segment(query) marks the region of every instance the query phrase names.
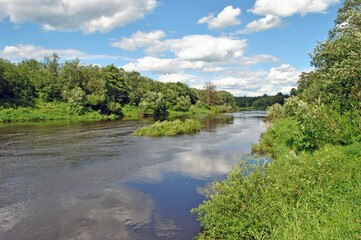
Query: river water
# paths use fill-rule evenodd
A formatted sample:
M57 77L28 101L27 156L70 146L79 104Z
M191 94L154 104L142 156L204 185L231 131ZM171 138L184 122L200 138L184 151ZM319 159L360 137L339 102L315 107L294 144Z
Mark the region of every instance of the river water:
M200 134L172 137L136 137L131 134L137 127L152 123L152 119L92 122L52 122L10 125L1 125L0 130L0 239L184 239L192 239L201 230L195 215L191 215L190 210L200 204L205 198L204 188L210 188L212 181L225 179L227 174L239 162L237 157L250 153L252 143L258 142L260 135L266 128L262 118L266 112L256 111L247 111L230 114L198 117L204 126Z

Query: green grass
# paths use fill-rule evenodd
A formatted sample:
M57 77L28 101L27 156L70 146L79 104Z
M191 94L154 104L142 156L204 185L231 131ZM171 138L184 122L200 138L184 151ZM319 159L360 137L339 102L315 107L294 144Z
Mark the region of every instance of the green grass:
M188 119L183 122L180 120L168 121L166 120L162 122L158 121L155 123L147 127L139 128L133 133L133 135L138 136L170 136L186 134L193 134L199 132L201 129L201 124L196 120L192 119Z
M70 110L68 103L58 102L52 102L46 103L40 102L34 107L28 107L6 108L0 107L0 122L6 122L29 121L33 121L56 120L91 120L112 119L116 119L120 117L116 115L103 115L96 111L89 109L85 109L82 114L79 114Z
M132 120L139 119L140 114L139 116L140 108L138 106L126 105L122 108L123 117L121 118L124 120Z
M121 117L124 120L130 120L139 119L141 109L137 106L126 105L122 107L122 116L114 115L116 114L106 115L102 114L89 108L84 108L81 114L77 113L70 108L69 104L62 102L47 102L49 103L40 102L36 104L22 103L21 106L16 106L20 102L5 102L7 103L0 102L0 122L8 122L31 121L60 120L88 120L117 119ZM192 106L191 111L183 112L171 110L168 111L170 119L171 118L190 115L206 115L219 113L222 109L217 107L203 108Z
M199 239L361 239L361 142L356 142L348 146L334 145L327 145L315 151L303 151L297 152L293 147L293 137L297 130L294 120L284 119L273 124L264 135L258 149L264 148L272 157L272 163L251 165L247 160L242 161L229 175L227 180L213 185L213 189L217 194L209 194L209 199L191 212L198 214L198 219L205 230L197 238Z

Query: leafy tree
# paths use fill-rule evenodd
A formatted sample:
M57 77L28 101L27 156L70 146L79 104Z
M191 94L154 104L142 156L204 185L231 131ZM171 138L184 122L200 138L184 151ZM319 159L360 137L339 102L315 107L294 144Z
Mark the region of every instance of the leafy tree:
M149 115L160 115L164 114L166 110L166 106L164 101L163 94L161 93L157 93L150 91L144 95L139 105L144 114Z
M102 70L99 66L89 65L85 67L81 70L82 78L83 78L85 82L84 90L86 95L86 103L94 109L97 110L101 109L103 104L104 104L106 97L106 93L107 91L105 87L105 82L103 78L102 77Z
M316 69L312 72L308 74L304 74L300 81L300 92L302 92L302 98L310 102L315 98L319 98L321 102L332 106L337 111L343 112L352 109L359 113L361 106L361 60L359 56L361 55L361 14L360 10L361 0L345 0L343 7L339 9L337 18L335 21L335 27L330 31L328 39L324 42L319 42L311 55L311 63Z
M290 91L290 96L293 97L291 96L296 96L297 94L297 89L296 88L292 88Z
M203 87L204 91L204 95L203 98L205 102L209 105L215 105L215 104L217 101L218 100L216 96L216 85L214 83L210 82L206 82Z
M116 67L112 64L107 66L103 69L103 78L105 82L105 86L107 91L107 102L113 102L123 104L127 102L128 96L128 91L127 91L122 70Z
M71 90L67 90L63 92L63 97L68 101L69 105L68 111L78 113L76 114L81 114L83 109L84 109L85 99L85 93L80 87L76 87Z
M173 108L174 110L179 111L189 111L189 110L191 106L191 100L189 96L188 95L185 97L183 96L177 97L177 103Z
M217 93L219 101L219 105L225 105L233 107L231 108L236 108L236 104L234 96L228 92L224 91L221 91L217 92Z

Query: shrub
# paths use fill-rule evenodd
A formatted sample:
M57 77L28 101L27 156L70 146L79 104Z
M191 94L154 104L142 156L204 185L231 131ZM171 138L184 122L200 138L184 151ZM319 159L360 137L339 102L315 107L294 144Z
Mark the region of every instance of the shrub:
M284 116L284 114L283 107L278 103L275 104L267 108L267 119L270 120L281 118L285 117Z

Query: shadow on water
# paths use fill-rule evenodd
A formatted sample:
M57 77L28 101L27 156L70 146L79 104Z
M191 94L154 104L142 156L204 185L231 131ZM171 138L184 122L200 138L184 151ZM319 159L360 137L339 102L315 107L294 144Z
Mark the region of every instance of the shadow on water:
M223 180L237 163L237 157L250 153L251 143L259 141L260 133L266 128L262 118L264 112L252 111L229 114L197 117L204 127L200 134L174 137L135 137L131 133L139 127L153 123L155 119L95 122L60 122L10 125L2 127L0 133L0 208L0 239L190 239L198 233L200 228L195 216L190 214L190 209L197 206L205 199L204 188L209 188L214 180Z

